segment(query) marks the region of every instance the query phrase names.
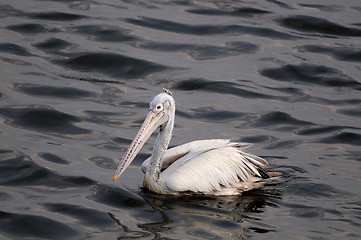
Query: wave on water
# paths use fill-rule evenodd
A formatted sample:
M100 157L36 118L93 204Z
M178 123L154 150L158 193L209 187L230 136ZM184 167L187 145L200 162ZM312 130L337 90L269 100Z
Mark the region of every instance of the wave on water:
M360 239L360 180L361 112L360 77L361 43L360 3L354 1L344 2L260 1L90 1L18 1L3 0L0 5L0 100L0 239L121 239L125 238L188 239L269 239L327 239L336 236L347 239ZM178 197L157 195L142 189L141 163L152 154L154 136L143 148L132 164L115 184L112 180L115 168L145 117L151 100L164 86L173 92L177 106L174 134L170 146L201 139L224 138L255 144L248 150L268 160L270 169L282 173L282 178L258 190L231 197L191 196Z

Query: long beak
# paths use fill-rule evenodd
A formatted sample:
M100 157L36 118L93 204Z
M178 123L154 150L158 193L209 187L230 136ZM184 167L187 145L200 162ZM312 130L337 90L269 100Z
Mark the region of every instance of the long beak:
M130 164L143 146L144 144L150 136L157 128L159 126L162 124L161 119L162 121L164 114L165 116L164 112L160 112L162 113L156 115L151 111L150 110L147 116L137 134L129 147L122 158L118 166L114 176L113 181L116 181L119 177Z

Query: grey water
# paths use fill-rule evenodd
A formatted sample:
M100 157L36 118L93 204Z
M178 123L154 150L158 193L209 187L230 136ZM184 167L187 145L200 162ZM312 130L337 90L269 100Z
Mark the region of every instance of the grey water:
M1 0L0 8L0 239L286 239L361 239L361 64L361 1L339 1L264 0L258 1L199 1L181 0L159 1L95 0L89 1ZM269 168L282 173L282 179L255 191L232 197L170 197L149 193L141 189L143 176L139 165L151 154L154 136L145 146L127 171L114 183L112 179L116 166L146 115L149 102L164 86L174 93L177 106L175 129L171 146L199 139L228 138L253 144L249 151L268 160Z

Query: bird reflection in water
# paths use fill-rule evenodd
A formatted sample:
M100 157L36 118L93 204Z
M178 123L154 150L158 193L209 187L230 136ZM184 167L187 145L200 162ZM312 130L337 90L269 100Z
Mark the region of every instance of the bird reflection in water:
M281 197L281 192L275 189L269 190L257 190L251 191L240 196L204 196L200 195L184 196L179 196L159 195L144 189L140 195L152 208L156 212L160 214L162 220L149 223L139 223L137 226L144 231L132 230L124 225L112 213L108 213L123 229L123 235L117 239L145 238L153 235L154 239L158 239L166 235L171 237L176 231L178 237L181 231L188 236L200 237L219 238L240 239L247 238L247 234L251 231L255 232L264 233L275 231L273 227L267 228L267 225L261 223L262 219L256 216L263 212L266 207L279 207L276 203Z

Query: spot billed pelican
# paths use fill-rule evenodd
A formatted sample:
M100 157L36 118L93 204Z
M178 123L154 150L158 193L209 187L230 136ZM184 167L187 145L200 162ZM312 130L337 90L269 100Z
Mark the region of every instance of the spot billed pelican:
M260 188L270 180L276 173L267 172L264 168L267 164L267 160L244 151L251 145L246 143L239 143L221 139L205 140L200 140L187 143L167 150L172 134L174 126L175 110L175 102L172 94L168 89L163 89L163 92L157 95L150 103L149 112L136 136L122 158L117 168L113 181L119 177L131 163L151 134L159 127L159 133L151 156L143 162L142 169L145 174L143 186L151 191L161 194L179 194L186 193L220 195L236 195L248 190Z

